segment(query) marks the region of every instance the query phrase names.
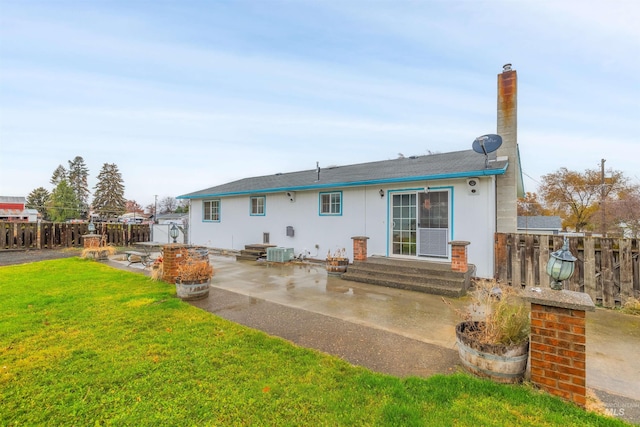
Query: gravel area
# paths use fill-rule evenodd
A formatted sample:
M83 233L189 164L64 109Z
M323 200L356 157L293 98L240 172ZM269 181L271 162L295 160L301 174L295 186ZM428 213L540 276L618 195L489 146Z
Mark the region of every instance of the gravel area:
M79 256L81 252L81 248L64 248L66 249L17 250L6 250L0 251L0 266L23 264L39 261Z

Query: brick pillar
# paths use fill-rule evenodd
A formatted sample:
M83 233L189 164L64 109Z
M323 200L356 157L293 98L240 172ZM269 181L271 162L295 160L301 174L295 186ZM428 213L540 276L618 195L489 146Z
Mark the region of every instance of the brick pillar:
M354 261L367 261L367 241L370 237L360 236L352 236L353 242L353 251Z
M100 247L100 244L101 236L97 234L87 234L82 236L83 242L83 247L86 248L96 248Z
M448 243L452 246L451 247L452 256L451 267L452 271L455 271L465 273L468 271L467 250L467 246L471 243L467 241L452 241Z
M186 245L177 243L175 244L168 244L163 247L163 281L170 283L175 283L178 268L184 256L184 252L187 247Z
M551 394L561 397L583 407L586 403L586 311L594 311L595 307L589 295L584 293L564 290L558 291L543 287L539 292L529 289L525 291L525 299L531 302L530 368L532 383Z

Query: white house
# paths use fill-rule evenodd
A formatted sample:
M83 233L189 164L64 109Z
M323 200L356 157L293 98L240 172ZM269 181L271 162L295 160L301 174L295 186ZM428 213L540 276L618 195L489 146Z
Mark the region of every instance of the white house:
M562 219L558 216L517 216L518 226L518 232L528 234L549 234L558 235L562 230Z
M450 240L468 241L468 259L476 268L476 276L493 277L493 245L495 231L516 232L516 199L523 191L516 137L516 72L506 68L498 77L498 132L503 138L502 147L487 156L468 150L325 168L313 168L302 171L247 178L183 195L178 198L190 200L189 243L210 247L240 250L247 244L266 243L294 249L294 254L323 259L328 253L345 247L349 258L353 259L352 236L367 236L368 255L450 262Z

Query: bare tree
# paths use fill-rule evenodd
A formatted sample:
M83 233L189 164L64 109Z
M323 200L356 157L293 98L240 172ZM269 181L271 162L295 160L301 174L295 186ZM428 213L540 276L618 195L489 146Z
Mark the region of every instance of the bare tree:
M176 209L178 205L177 200L176 198L172 197L164 197L159 203L159 210L161 214L171 213L175 212Z

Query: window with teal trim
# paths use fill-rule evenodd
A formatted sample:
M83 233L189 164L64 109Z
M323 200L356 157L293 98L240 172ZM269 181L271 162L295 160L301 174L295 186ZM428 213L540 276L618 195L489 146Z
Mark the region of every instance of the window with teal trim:
M220 221L220 199L210 200L203 201L203 221Z
M255 196L250 198L250 203L251 207L250 214L253 216L264 216L265 214L265 203L266 197L264 196Z
M342 215L342 192L331 192L329 193L320 193L320 215Z

